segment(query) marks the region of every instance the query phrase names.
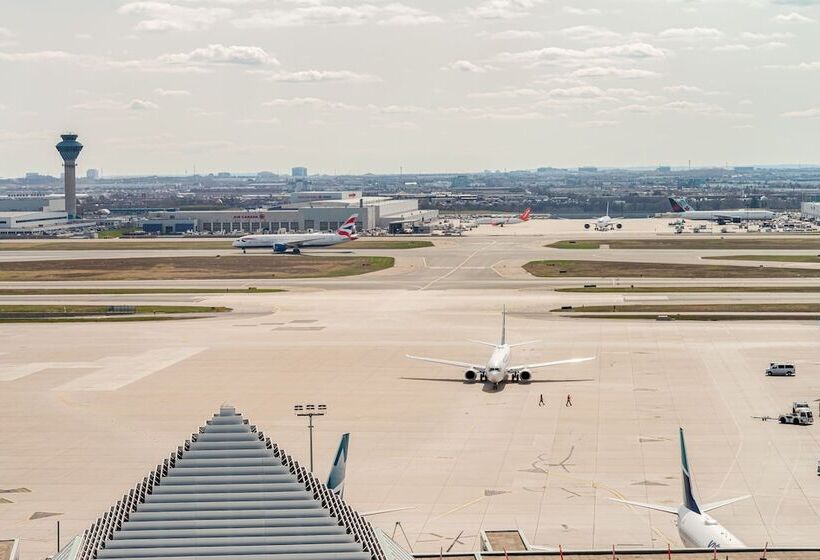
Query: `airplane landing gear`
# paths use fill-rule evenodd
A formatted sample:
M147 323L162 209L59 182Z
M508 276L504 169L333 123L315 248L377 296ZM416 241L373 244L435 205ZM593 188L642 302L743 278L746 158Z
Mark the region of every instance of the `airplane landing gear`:
M298 247L294 247L292 251L294 255L300 255L301 253L300 249Z

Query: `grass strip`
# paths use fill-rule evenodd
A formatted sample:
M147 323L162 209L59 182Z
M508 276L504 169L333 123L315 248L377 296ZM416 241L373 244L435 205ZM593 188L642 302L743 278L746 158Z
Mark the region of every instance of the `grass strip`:
M627 278L633 277L666 278L789 278L820 277L820 269L809 269L774 267L763 267L720 265L712 265L611 261L559 260L543 260L526 263L523 268L534 276L543 278L566 277L582 277L589 278L604 277Z
M602 245L608 245L610 249L627 250L644 249L667 250L735 250L746 249L769 250L796 250L800 249L813 250L820 250L820 237L809 237L770 238L762 237L733 237L717 238L713 237L687 238L614 239L584 240L562 240L545 246L550 248L567 249L598 249Z

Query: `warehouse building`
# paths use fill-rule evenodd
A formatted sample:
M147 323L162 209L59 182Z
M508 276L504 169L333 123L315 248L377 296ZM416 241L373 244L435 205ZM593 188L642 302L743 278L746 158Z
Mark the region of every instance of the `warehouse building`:
M166 211L152 213L143 224L143 231L154 234L177 234L189 232L221 234L267 232L279 232L334 231L353 214L358 214L357 230L362 231L373 230L377 228L396 233L428 223L438 218L438 210L420 210L416 199L394 199L387 197L362 197L360 193L353 191L313 193L304 192L295 193L287 207L281 209L194 211Z
M804 218L820 219L820 202L802 202L801 205L801 213Z

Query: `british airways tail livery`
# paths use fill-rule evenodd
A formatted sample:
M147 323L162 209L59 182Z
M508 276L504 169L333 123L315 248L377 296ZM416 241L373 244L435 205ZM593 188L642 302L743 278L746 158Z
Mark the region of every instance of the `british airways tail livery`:
M610 498L614 501L634 506L676 515L679 534L684 546L692 548L714 549L723 548L745 548L744 544L707 513L715 509L749 498L748 495L717 502L700 505L695 494L686 448L683 427L679 430L682 476L682 483L683 503L677 508L661 505L642 503Z

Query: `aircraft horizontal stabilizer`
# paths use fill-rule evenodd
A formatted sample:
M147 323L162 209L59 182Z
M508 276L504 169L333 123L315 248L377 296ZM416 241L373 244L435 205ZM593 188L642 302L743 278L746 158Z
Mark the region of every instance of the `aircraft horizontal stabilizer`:
M474 343L492 347L497 349L498 345L499 344L494 343L477 340L471 339L467 341Z
M637 507L653 510L676 515L679 511L673 507L660 505L643 503L624 500L613 498L608 498L611 500L620 503Z
M510 348L519 347L534 344L540 342L539 340L532 340L530 341L522 342L508 345Z
M752 497L749 495L742 496L712 503L705 504L700 508L705 512L706 512L726 506L746 499Z

